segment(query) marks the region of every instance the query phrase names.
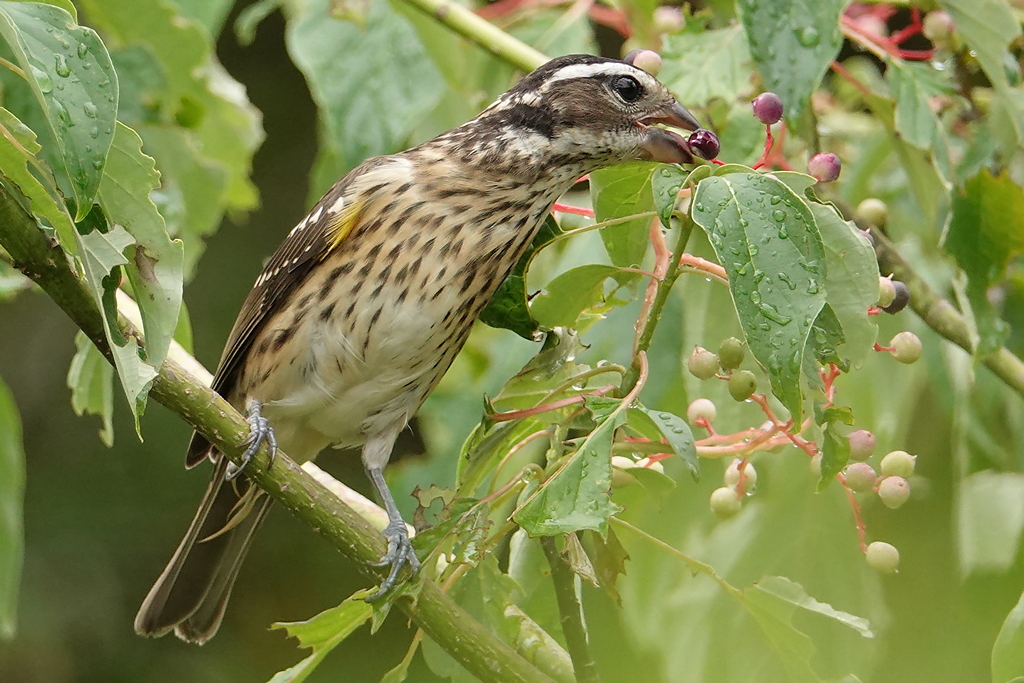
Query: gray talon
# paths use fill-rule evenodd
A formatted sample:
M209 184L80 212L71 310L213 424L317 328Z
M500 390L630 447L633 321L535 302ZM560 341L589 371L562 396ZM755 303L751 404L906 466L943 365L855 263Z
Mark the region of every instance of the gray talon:
M247 447L241 458L241 466L230 465L225 476L227 480L233 480L247 467L263 443L267 443L270 453L270 464L272 464L277 450L277 443L273 428L270 425L269 420L261 415L261 404L254 400L249 403L247 421L250 426L250 434L244 443Z
M421 566L410 539L404 522L392 523L381 532L388 540L388 549L384 556L377 562L371 563L375 566L390 566L389 574L381 584L377 591L365 598L365 602L373 602L381 598L394 587L397 582L399 573L403 566L408 566L413 574L417 573Z

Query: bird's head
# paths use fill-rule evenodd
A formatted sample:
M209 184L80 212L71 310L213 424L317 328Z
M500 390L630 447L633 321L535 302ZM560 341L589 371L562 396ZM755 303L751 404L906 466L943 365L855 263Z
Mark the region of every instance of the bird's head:
M462 148L478 163L499 165L509 170L541 167L571 169L582 174L596 168L632 160L650 160L668 163L693 162L694 155L686 140L677 133L654 125L659 123L694 131L700 127L696 120L654 76L624 61L584 55L568 55L551 60L528 75L491 105L473 121L451 133L459 135Z

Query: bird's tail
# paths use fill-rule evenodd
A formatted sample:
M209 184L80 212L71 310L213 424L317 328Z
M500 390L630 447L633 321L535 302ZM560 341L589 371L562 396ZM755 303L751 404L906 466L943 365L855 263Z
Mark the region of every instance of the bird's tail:
M228 460L217 453L215 469L198 510L187 532L170 561L144 600L135 619L134 628L140 635L159 637L173 630L178 637L187 642L202 644L214 636L220 625L233 585L254 533L266 515L273 500L243 478L233 481L226 481Z

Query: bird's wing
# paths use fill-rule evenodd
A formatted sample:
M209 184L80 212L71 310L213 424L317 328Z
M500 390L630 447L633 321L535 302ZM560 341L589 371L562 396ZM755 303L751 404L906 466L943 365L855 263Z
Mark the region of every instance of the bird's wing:
M386 162L387 157L378 157L365 162L336 183L292 230L266 264L243 304L226 343L211 387L221 395L229 398L254 341L265 323L284 306L288 298L304 281L314 267L341 244L362 219L361 210L363 203L359 197L350 196L352 186L361 175ZM196 432L188 449L186 466L191 467L201 461L210 450L210 443Z

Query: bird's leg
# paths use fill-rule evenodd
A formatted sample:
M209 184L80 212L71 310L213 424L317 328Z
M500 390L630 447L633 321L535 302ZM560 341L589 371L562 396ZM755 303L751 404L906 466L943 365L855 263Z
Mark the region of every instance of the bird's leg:
M388 540L387 552L374 566L390 566L389 574L381 584L378 590L364 599L368 602L376 601L393 588L397 581L398 575L403 566L407 565L414 574L420 570L420 562L414 551L406 524L401 515L383 476L383 469L389 457L395 438L382 438L367 441L364 447L363 456L366 472L387 512L389 523L382 533Z
M247 447L242 456L242 463L239 467L230 463L226 475L226 479L231 480L238 476L248 465L263 443L267 442L270 452L270 461L272 465L277 449L277 444L273 428L270 425L268 419L262 416L261 411L262 405L257 399L249 399L247 406L247 421L250 427L250 433L245 443Z

